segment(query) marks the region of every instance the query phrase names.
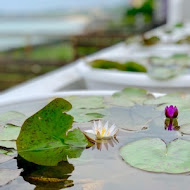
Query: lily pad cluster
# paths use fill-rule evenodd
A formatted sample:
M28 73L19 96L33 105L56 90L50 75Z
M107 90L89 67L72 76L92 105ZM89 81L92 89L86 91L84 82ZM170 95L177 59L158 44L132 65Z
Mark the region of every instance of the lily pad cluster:
M48 180L52 181L62 188L66 186L65 182L72 183L69 178L65 169L68 169L71 173L74 169L73 165L69 163L69 158L79 158L84 150L92 146L101 150L101 142L94 142L96 145L88 141L91 140L85 136L81 126L86 125L85 130L93 126L92 121L100 120L109 121L109 126L116 125L121 131L121 133L126 133L133 136L129 144L124 145L120 150L120 154L127 164L133 167L146 171L170 173L182 173L190 171L190 151L190 141L182 139L190 135L190 95L182 93L174 93L156 98L145 90L136 88L126 88L120 92L116 92L111 96L76 96L66 97L65 99L57 98L33 115L28 118L23 114L15 112L10 112L0 115L1 130L0 135L0 164L11 160L17 151L19 155L18 160L20 168L24 168L24 171L20 170L15 170L15 175L10 174L10 178L8 178L8 182L14 179L20 174L24 176L25 180L33 184L38 184L48 185ZM137 141L136 135L145 134L150 135L156 118L163 119L163 123L162 127L164 132L170 132L164 130L165 125L169 125L166 120L164 124L164 109L168 105L176 105L179 111L176 126L180 126L179 132L177 131L179 139L172 141L169 143L164 141L160 138L154 138L144 138ZM0 169L0 173L10 173L14 171ZM113 142L108 140L103 146L107 147L108 144ZM34 168L28 175L27 171L29 167ZM116 146L120 142L116 139L113 139ZM62 174L57 176L57 170ZM2 179L0 186L4 184ZM100 129L102 134L105 133Z

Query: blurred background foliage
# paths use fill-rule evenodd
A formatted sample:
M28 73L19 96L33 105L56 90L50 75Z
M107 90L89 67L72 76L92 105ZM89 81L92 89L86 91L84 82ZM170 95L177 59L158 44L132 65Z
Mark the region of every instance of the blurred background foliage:
M129 36L136 34L141 34L155 26L154 10L155 8L154 0L137 0L103 1L97 1L97 4L90 3L90 1L81 0L77 3L73 3L71 9L60 9L52 9L51 12L49 7L46 12L31 12L29 15L24 12L1 12L0 17L0 23L10 23L15 21L24 22L23 26L21 25L19 30L13 26L6 27L13 32L9 35L5 29L0 27L0 37L5 41L4 35L10 41L12 36L17 36L25 38L25 43L15 46L9 46L5 48L1 48L0 57L0 91L27 80L53 70L69 63L79 58L93 53L101 49L125 40ZM48 23L46 27L43 31L47 36L40 43L37 39L37 43L33 43L31 39L36 36L40 39L44 37L43 33L38 34L35 29L40 25L40 20L44 20ZM59 21L61 26L66 25L67 28L70 25L69 20L74 24L75 28L71 26L66 35L65 34L64 30L57 35L58 26L55 27L55 31L53 31L54 24L51 25L54 21L54 20ZM32 23L27 31L26 23L33 20L38 24L32 27ZM49 29L52 33L47 33ZM34 34L30 31L34 30ZM18 32L20 29L21 33Z

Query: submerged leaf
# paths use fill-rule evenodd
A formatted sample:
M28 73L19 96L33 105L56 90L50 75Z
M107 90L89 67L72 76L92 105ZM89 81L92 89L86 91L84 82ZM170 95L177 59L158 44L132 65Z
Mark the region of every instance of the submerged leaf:
M7 169L0 169L0 186L6 185L8 183L17 178L20 174L22 170L21 169L17 170Z
M69 111L72 107L70 103L63 99L57 98L50 103L41 110L26 120L23 125L19 136L17 140L17 147L19 155L25 159L29 161L40 165L53 166L57 165L57 163L63 160L66 161L67 157L72 158L78 157L86 146L89 144L86 138L79 129L75 129L75 130L66 134L68 130L72 129L73 117L63 112ZM76 133L80 139L76 138Z
M120 151L120 154L125 161L130 165L137 168L144 170L153 172L174 173L182 173L189 172L190 170L190 141L183 140L179 139L172 141L167 147L166 145L161 139L157 138L145 138L128 144L122 147Z

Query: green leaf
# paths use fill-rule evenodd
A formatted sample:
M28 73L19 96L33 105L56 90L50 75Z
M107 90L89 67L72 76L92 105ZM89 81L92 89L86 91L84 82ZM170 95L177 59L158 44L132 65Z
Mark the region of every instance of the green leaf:
M136 104L140 104L142 105L145 100L153 97L149 94L148 94L146 90L137 88L127 88L119 92L118 92L112 95L112 97L108 97L107 100L110 104L125 107L130 107L135 105Z
M103 108L105 107L104 102L104 97L100 96L82 96L84 97L76 96L70 96L72 97L67 97L66 100L70 102L72 105L73 109L83 109L81 108L88 109Z
M173 141L166 146L166 145L161 139L157 138L145 138L128 144L122 147L120 151L120 154L125 161L130 165L137 168L144 170L153 172L172 173L182 173L189 172L190 170L190 141L183 140L179 139Z
M72 110L68 112L68 113L74 117L74 121L80 123L82 123L90 121L99 119L103 118L106 113L107 112L103 109L72 109Z
M124 64L126 68L126 71L137 72L147 72L147 71L146 67L136 62L132 61L129 61L125 63Z
M0 148L0 154L3 154L11 156L15 154L17 152L12 149L8 148L3 147L5 148Z
M160 43L160 38L157 36L153 36L151 37L147 38L149 37L143 37L143 42L142 40L143 45L149 46L157 44L159 41Z
M9 124L5 125L5 126L3 130L1 134L0 132L0 140L16 140L19 134L21 129L20 127Z
M90 65L94 68L107 69L112 69L125 70L125 66L122 64L118 62L108 60L98 59L93 61L92 61L88 64Z
M77 147L84 147L84 143L85 145L87 141L86 142L86 138L80 130L76 129L72 130L74 131L69 131L67 135L67 138L65 139L65 143L69 145L71 145Z
M41 110L26 120L23 125L19 136L17 140L17 147L19 155L25 159L29 161L40 165L53 166L57 165L57 163L63 160L66 161L67 157L72 158L78 157L86 146L88 145L88 141L79 129L75 129L73 132L69 132L67 136L67 131L71 129L73 121L73 117L63 112L69 111L72 107L70 103L63 99L57 98L51 102ZM76 133L80 138L76 139Z

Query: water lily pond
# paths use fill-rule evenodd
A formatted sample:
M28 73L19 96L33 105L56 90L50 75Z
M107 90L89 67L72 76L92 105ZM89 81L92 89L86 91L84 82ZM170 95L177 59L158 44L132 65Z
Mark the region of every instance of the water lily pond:
M96 190L135 189L162 189L188 189L190 168L190 95L181 93L168 94L164 96L156 97L143 89L128 88L109 96L78 96L47 98L7 105L0 108L0 189L8 190L9 189L19 190L46 189ZM168 125L172 125L169 130ZM90 132L94 130L94 134Z

